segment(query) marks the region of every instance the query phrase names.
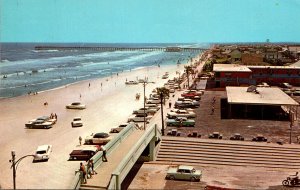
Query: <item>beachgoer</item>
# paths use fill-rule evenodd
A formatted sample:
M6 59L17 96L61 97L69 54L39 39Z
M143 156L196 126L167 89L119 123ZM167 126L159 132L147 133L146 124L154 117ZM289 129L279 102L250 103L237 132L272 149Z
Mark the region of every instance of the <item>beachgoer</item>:
M81 181L83 183L87 183L86 176L86 172L85 167L81 161L80 166L80 171L82 172L82 176Z
M82 96L80 93L80 100Z
M106 155L106 150L105 145L104 147L102 144L101 149L103 152L102 160L103 162L107 162L108 161Z
M92 158L90 161L90 163L93 175L96 174L98 173L94 170L94 162Z
M55 112L54 117L57 121L57 114Z
M170 100L169 103L169 108L171 108L172 104Z
M90 161L88 161L87 166L87 179L92 178L92 170L91 166Z
M90 84L89 82L89 86L90 88Z
M211 112L211 116L214 112L214 106L212 106Z
M82 142L82 138L83 137L79 136L79 143L81 147Z
M102 81L101 83L101 89L102 87Z

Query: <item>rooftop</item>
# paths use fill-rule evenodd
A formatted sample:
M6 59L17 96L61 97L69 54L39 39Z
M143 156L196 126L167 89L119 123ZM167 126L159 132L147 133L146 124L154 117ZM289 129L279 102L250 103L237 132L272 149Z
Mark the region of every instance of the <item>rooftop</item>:
M235 87L227 86L226 89L228 101L229 104L241 104L262 105L278 105L276 106L285 105L299 105L298 103L282 91L281 89L273 87L271 88L257 87L256 89L258 93L252 92L247 92L248 87Z
M235 64L214 64L213 71L216 72L251 72L251 71L247 66Z

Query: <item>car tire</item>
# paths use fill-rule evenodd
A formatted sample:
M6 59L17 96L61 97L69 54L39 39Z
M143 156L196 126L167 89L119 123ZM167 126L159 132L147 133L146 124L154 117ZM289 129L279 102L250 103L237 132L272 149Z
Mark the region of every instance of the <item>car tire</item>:
M195 182L196 180L196 178L194 177L192 177L190 178L191 182Z
M282 183L283 186L289 186L289 181L287 180L283 180Z
M176 177L172 175L170 176L169 177L170 180L174 180L175 178Z

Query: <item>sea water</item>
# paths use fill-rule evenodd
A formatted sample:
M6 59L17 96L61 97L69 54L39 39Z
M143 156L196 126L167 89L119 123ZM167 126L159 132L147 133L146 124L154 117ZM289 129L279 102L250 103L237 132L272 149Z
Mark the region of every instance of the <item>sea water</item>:
M35 50L35 46L49 45L56 46L88 46L121 47L166 47L170 46L187 47L206 47L209 45L201 44L44 44L22 43L1 43L0 66L0 97L13 97L35 92L56 88L61 86L89 79L105 77L119 73L146 67L153 66L160 66L181 63L185 63L191 58L201 53L196 51L190 52L175 52L153 51L107 51L83 50Z

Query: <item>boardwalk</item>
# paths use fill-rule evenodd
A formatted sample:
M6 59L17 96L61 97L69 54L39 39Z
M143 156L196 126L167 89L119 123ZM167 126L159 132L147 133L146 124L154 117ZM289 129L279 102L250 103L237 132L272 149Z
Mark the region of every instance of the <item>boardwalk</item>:
M134 132L127 137L126 138L120 145L118 145L120 146L107 156L108 160L108 162L103 162L100 166L96 168L97 175L93 175L93 178L87 180L87 184L83 184L81 185L81 189L92 189L90 188L105 189L108 185L111 177L111 173L117 168L119 164L126 155L134 145L139 139L145 131L143 130L135 130Z

